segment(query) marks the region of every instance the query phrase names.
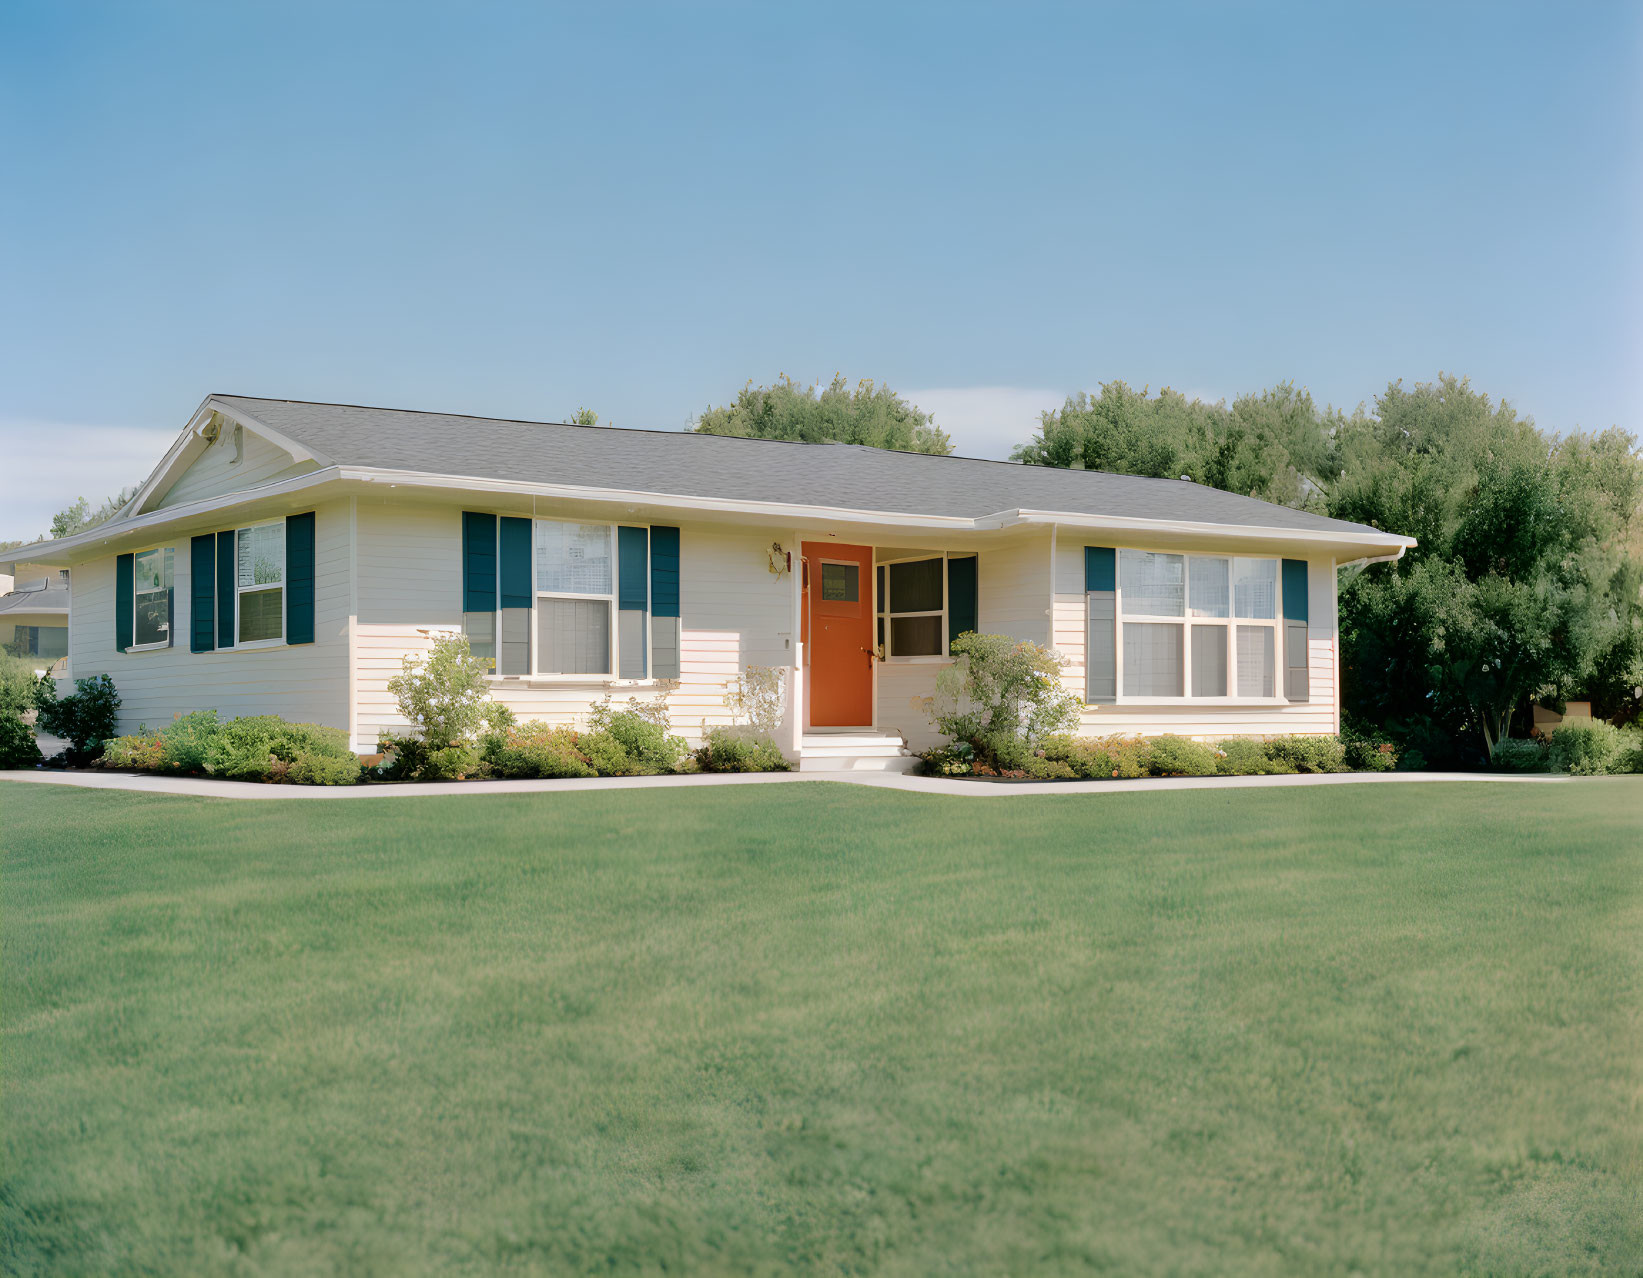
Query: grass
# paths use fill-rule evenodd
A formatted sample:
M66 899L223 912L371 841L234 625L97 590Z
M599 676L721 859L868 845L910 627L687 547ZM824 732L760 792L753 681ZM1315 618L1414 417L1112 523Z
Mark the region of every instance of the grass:
M4 1167L0 1171L0 1271L103 1274L739 1273L1604 1274L1643 1272L1643 940L1643 780L1558 785L1439 784L967 800L818 785L317 803L189 799L0 785Z

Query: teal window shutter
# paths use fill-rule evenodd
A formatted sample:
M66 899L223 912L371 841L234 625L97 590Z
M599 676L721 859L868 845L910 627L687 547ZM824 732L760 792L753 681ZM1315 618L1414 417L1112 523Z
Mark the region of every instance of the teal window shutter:
M1114 548L1086 546L1085 550L1086 630L1086 685L1085 700L1087 704L1113 703L1117 696L1116 655L1117 651L1116 596L1116 554Z
M963 633L978 631L978 559L974 556L949 558L947 562L948 580L948 646Z
M496 673L507 676L522 676L530 673L530 610L533 601L532 558L532 526L530 518L500 517L499 522L499 557L500 627Z
M1116 563L1115 552L1113 548L1086 546L1085 551L1085 592L1096 591L1113 592L1116 588Z
M1284 696L1291 702L1309 702L1310 677L1307 638L1309 614L1308 567L1307 561L1284 559L1282 563L1282 602L1284 642Z
M463 611L473 613L495 613L497 606L497 516L490 514L463 511L462 520L463 585Z
M315 512L307 512L286 517L286 643L291 644L312 644L315 640Z
M126 652L133 643L134 608L134 554L124 554L116 557L115 608L115 643L117 651Z
M681 670L680 635L680 533L677 527L653 526L650 530L650 602L652 675L659 679L679 679Z
M620 526L617 530L618 548L618 674L623 679L643 679L647 673L646 650L646 613L649 595L648 530L644 528Z
M236 641L236 609L237 605L236 582L236 531L225 531L217 534L216 563L216 605L217 643L220 648L232 648Z
M195 652L213 651L216 646L216 552L217 538L214 533L191 537L190 549L191 650Z

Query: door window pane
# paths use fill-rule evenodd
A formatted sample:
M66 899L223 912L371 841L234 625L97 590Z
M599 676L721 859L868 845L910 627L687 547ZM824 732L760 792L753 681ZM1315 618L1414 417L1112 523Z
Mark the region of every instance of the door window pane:
M1278 563L1273 559L1235 558L1233 562L1233 592L1236 617L1254 619L1273 619L1275 614Z
M610 603L602 600L538 598L538 658L540 672L558 674L610 674Z
M1123 612L1128 615L1182 616L1184 611L1185 559L1180 555L1124 550L1120 552L1120 583Z
M1193 626L1192 631L1192 676L1191 695L1195 697L1214 696L1225 696L1227 689L1227 630L1221 626Z
M889 605L894 613L937 612L943 608L943 579L944 559L937 558L926 560L890 564L890 588Z
M823 562L821 566L821 597L823 601L842 602L859 602L859 564Z
M1274 628L1264 626L1238 626L1236 639L1237 649L1237 691L1239 696L1254 697L1273 697L1275 693L1274 659L1275 655Z
M1123 690L1125 696L1181 696L1183 688L1183 657L1184 627L1170 624L1126 622L1123 627Z
M281 638L283 633L283 588L277 588L243 592L239 595L239 642L248 643Z
M1194 557L1189 560L1189 586L1190 590L1189 613L1192 617L1223 618L1229 617L1229 562L1226 558L1208 557Z
M544 592L595 595L613 594L612 531L608 525L537 521L536 526L537 589Z
M938 615L908 617L892 616L890 654L896 656L939 656L942 652L942 617Z

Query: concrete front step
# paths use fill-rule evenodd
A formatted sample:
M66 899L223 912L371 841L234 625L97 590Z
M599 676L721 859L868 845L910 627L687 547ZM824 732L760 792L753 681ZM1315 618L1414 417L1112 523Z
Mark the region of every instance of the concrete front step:
M865 731L814 732L803 734L800 743L800 771L867 771L907 773L917 769L918 760L909 753L899 733Z
M798 768L799 772L868 772L910 774L916 771L920 763L916 757L909 755L883 756L819 756L807 751L801 756Z

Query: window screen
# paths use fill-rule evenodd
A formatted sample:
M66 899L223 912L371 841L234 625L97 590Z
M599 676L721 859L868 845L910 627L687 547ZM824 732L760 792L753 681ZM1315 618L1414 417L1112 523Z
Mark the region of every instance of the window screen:
M1273 697L1275 693L1274 659L1275 655L1274 629L1266 626L1238 626L1236 638L1237 650L1237 692L1239 696L1254 697Z
M134 555L134 645L167 643L170 637L171 595L173 585L174 549L166 546Z
M578 524L538 520L535 525L537 574L537 589L543 592L588 595L609 595L613 593L612 528L602 524Z
M1185 563L1183 556L1130 550L1120 552L1120 584L1123 612L1128 615L1171 616L1178 617L1184 615Z
M1126 622L1123 626L1123 691L1126 696L1183 696L1183 627L1164 623L1146 623Z
M538 601L538 667L541 672L556 674L604 675L610 673L610 603L606 601L542 597Z

